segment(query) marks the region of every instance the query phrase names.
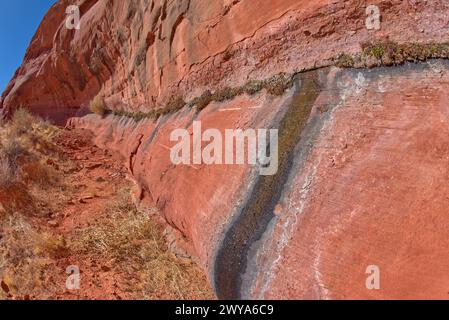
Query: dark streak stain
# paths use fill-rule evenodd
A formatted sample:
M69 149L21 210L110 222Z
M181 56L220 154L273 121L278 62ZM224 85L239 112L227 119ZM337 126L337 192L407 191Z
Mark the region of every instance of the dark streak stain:
M317 70L297 75L294 80L297 85L296 90L286 113L279 126L279 168L277 174L272 176L258 176L252 193L241 210L238 217L228 230L217 253L214 270L215 278L215 286L217 294L220 299L241 299L242 276L246 269L248 252L252 244L260 239L274 215L273 211L280 199L291 170L295 154L294 149L301 139L301 134L307 123L314 103L319 94L320 87Z

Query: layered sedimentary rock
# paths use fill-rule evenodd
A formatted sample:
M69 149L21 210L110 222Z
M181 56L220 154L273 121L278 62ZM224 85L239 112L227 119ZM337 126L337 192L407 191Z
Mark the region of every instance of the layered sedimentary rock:
M204 90L227 86L236 86L252 79L263 79L280 72L290 72L326 64L326 60L343 51L358 51L361 43L387 37L393 41L425 42L447 40L448 4L446 0L422 1L338 1L258 0L248 1L220 0L208 1L198 0L156 1L133 0L121 1L93 0L59 0L47 14L33 39L25 56L24 62L3 94L2 106L7 111L22 105L33 109L40 114L54 117L57 111L63 116L77 111L82 106L86 106L98 92L105 96L109 109L146 110L162 106L176 93L187 99L200 95ZM367 16L365 11L368 4L378 4L381 14L382 30L367 30L365 24ZM66 28L66 7L73 4L80 4L81 17L79 30Z
M26 106L36 113L60 121L77 114L67 124L92 130L94 141L100 146L120 153L139 187L137 199L147 206L155 207L176 232L188 253L198 258L221 298L447 298L449 260L445 256L449 223L446 182L449 156L447 89L449 85L449 64L444 60L369 69L341 69L331 65L334 57L343 52L352 53L360 51L362 42L386 39L397 42L448 42L449 4L445 1L372 1L380 7L382 18L381 30L367 30L365 24L367 3L360 1L217 1L79 1L82 16L80 30L66 30L64 10L70 1L60 1L48 13L31 44L24 61L2 97L3 114L7 115L20 105ZM279 160L277 174L269 176L260 175L258 165L174 165L170 158L170 135L175 129L186 128L191 134L195 121L200 121L203 129L279 129ZM225 101L214 101L202 110L186 106L173 113L137 121L129 117L85 115L88 102L97 94L104 96L108 109L147 112L164 106L173 96L182 96L186 102L208 90L214 91L228 86L236 88L252 80L265 79L281 73L289 74L291 84L275 94L264 88L253 93L242 92ZM369 290L366 286L368 266L380 267L381 290Z
M142 200L147 198L194 244L194 251L210 272L218 293L221 297L272 298L446 298L449 281L446 271L449 266L445 253L448 243L449 220L445 184L449 162L448 107L446 93L449 88L449 63L436 60L425 64L367 70L344 70L328 68L303 74L295 78L295 86L276 99L263 92L255 97L242 96L229 103L215 103L198 115L188 111L161 119L157 123L91 116L72 120L73 125L90 129L96 133L95 141L101 146L120 152L129 160L130 168L143 188ZM169 135L173 128L185 127L192 131L192 120L201 120L204 128L255 128L271 126L279 128L279 170L276 176L260 176L257 169L246 166L205 165L199 166L174 166L170 160ZM379 267L382 273L382 290L366 290L367 268L373 265Z

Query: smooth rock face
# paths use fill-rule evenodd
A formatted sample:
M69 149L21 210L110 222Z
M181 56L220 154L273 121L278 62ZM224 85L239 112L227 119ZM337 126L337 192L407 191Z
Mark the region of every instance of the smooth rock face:
M322 102L330 108L307 159L298 159L297 170L292 170L291 183L286 186L282 199L283 211L268 230L252 265L259 270L246 295L261 298L354 299L391 298L398 299L431 298L446 299L449 282L447 251L449 222L448 199L445 187L448 175L449 155L448 103L447 94L449 87L449 62L433 61L426 65L409 65L393 68L382 68L366 71L352 70L338 73L329 92L322 91L315 106ZM367 268L374 265L380 269L380 290L366 290ZM330 94L334 103L328 105Z
M2 96L3 115L9 115L17 106L26 105L35 113L63 122L70 117L67 125L91 129L96 145L120 153L139 187L137 199L147 206L156 207L171 226L180 246L198 259L221 298L301 298L324 299L370 298L447 298L449 279L447 254L449 221L446 184L449 153L448 61L434 60L424 63L368 70L344 70L333 67L319 68L338 53L359 51L361 42L386 38L400 42L448 41L449 4L445 1L377 1L382 12L382 30L369 32L365 27L365 5L357 1L242 0L238 1L119 1L92 0L80 1L82 17L79 31L64 28L65 8L71 1L59 1L48 13L31 44L24 62ZM186 128L192 134L194 121L201 121L203 130L279 128L279 171L274 177L259 176L257 165L174 165L170 158L170 135L175 129ZM254 79L264 79L281 72L293 73L312 66L318 69L295 75L293 86L278 97L263 91L251 96L242 94L229 101L212 103L200 112L187 107L157 120L145 119L138 122L126 117L85 115L88 102L99 93L105 97L108 108L145 111L161 107L174 95L182 95L186 101L200 95L204 90L238 86ZM380 269L380 290L366 289L367 269L371 265Z

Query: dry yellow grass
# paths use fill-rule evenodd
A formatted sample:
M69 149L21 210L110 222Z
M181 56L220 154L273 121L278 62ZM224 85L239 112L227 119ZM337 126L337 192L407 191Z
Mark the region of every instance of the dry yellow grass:
M54 162L59 160L56 148L53 143L53 139L58 133L58 129L47 122L33 116L25 109L21 108L15 112L10 122L7 123L0 127L0 212L10 213L35 211L34 200L34 195L30 191L35 185L40 186L33 190L42 190L43 187L47 188L46 198L59 179L58 173L50 166L45 162L49 161Z
M103 116L106 112L106 106L103 98L99 95L98 95L91 101L90 106L90 110L94 113Z
M17 110L16 110L12 117L10 124L9 122L10 131L17 135L21 135L26 133L29 132L33 124L36 120L30 113L26 108L21 107Z
M134 293L135 298L142 299L213 299L214 297L201 270L190 261L183 261L176 257L168 248L161 229L148 215L137 211L131 200L129 189L123 189L118 194L115 200L107 210L105 215L96 224L79 231L78 242L72 245L81 252L87 253L113 260L116 268L128 274L133 280L128 285L128 290Z
M213 299L214 295L209 287L202 271L190 261L178 259L168 248L161 226L154 222L149 216L138 211L132 202L129 188L125 188L111 195L106 201L111 204L104 210L95 211L95 219L89 222L87 227L62 232L56 228L51 228L48 223L54 216L58 216L69 203L73 203L75 191L74 186L66 185L67 179L75 178L64 170L69 164L60 157L58 146L53 142L59 130L46 122L32 117L26 110L21 109L14 116L12 121L0 127L0 159L5 159L3 168L0 164L0 299L52 299L63 296L66 260L72 259L81 263L89 260L106 262L113 261L114 275L118 275L118 280L127 297L138 299ZM91 273L96 274L95 270L85 270ZM129 185L122 181L123 185Z
M46 159L54 158L56 162L57 155L51 151L52 140L59 130L46 122L34 117L25 109L20 109L15 112L10 122L3 124L0 128L0 279L1 286L0 293L0 299L15 298L24 299L28 298L31 292L41 291L43 298L46 294L51 295L53 283L49 280L56 272L54 261L55 257L63 253L65 249L64 238L52 236L44 230L37 229L32 221L30 216L38 216L42 213L38 205L44 200L51 203L50 195L54 186L50 184L57 180L57 173L45 164Z
M56 237L34 227L27 221L25 217L19 214L13 214L2 220L0 224L0 233L2 236L0 243L0 276L2 288L0 291L0 299L7 299L13 297L17 299L27 299L30 293L38 291L43 297L47 296L51 297L55 284L51 279L58 271L55 265L55 258L64 254L66 250L64 237Z

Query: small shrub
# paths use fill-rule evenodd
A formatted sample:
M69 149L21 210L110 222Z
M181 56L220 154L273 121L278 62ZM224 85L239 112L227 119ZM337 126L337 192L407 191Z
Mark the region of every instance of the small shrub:
M37 160L31 160L23 164L21 168L21 173L23 181L30 183L34 183L40 186L49 186L53 184L57 181L57 175L52 168L43 164Z
M131 0L129 3L126 18L127 21L131 20L136 14L138 10L138 7L137 0Z
M35 120L31 114L26 108L22 107L20 107L20 108L16 110L12 117L10 125L10 127L12 134L21 135L22 135L30 131L32 127L32 125Z
M112 111L113 115L116 116L121 117L126 116L124 117L128 116L127 112L124 110L116 109Z
M200 111L204 109L212 102L213 98L212 94L210 90L207 90L199 97L194 98L192 102L191 101L191 106L196 105L198 111Z
M248 82L247 82L243 88L243 91L249 95L253 95L261 91L264 87L264 81L256 80L252 80Z
M22 155L26 153L26 151L18 140L17 138L13 137L10 136L5 142L3 146L1 147L0 152L1 156L4 157L8 158L8 160L16 165L17 165L18 158Z
M170 113L175 112L183 108L186 104L182 96L173 96L169 101L164 109L161 110L161 115L169 114Z
M147 48L146 44L142 46L141 46L138 51L135 58L135 66L136 68L140 66L140 65L146 61L146 56L148 48Z
M90 110L94 113L103 116L106 112L107 111L105 103L103 98L99 95L98 95L91 101L90 106Z
M212 98L214 101L221 102L229 100L231 100L235 97L243 92L242 88L237 88L225 87L214 92Z
M351 55L346 53L343 53L339 55L337 59L336 65L341 68L350 68L354 66L354 59Z
M25 151L16 139L8 139L5 143L0 149L0 186L9 186L17 180L19 167L18 160L21 155L25 153Z
M286 74L282 73L277 75L276 75L265 81L265 87L268 93L272 95L279 96L283 95L285 91L293 85L293 82L291 78Z
M133 116L133 117L135 121L139 121L147 117L147 114L143 112L140 111L136 113Z
M0 158L0 186L8 186L14 183L16 179L16 171L13 165L8 161L1 157Z

